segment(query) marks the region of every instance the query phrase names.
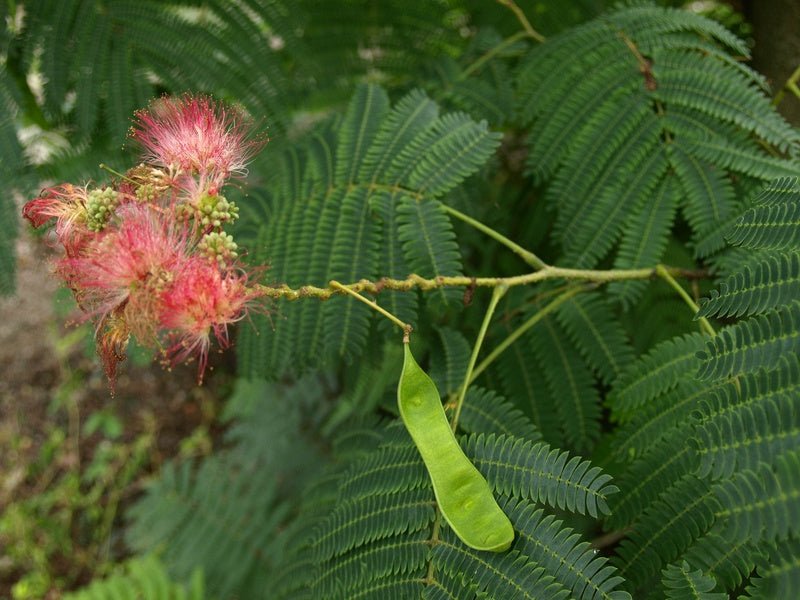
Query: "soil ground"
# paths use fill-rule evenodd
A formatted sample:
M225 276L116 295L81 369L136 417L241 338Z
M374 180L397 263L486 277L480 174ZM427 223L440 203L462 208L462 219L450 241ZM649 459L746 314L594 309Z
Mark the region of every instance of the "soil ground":
M208 377L204 386L197 386L195 368L189 364L166 372L157 363L134 364L129 360L120 365L115 396L111 396L98 359L87 350L87 325L80 328L66 326L55 298L63 294L50 270L49 261L55 253L21 224L17 248L17 291L13 296L0 298L0 516L10 505L43 493L47 487L65 474L88 464L102 439L102 434L85 435L82 431L87 418L97 411L110 411L123 426L114 443L131 444L146 431L153 434L144 467L122 495L121 508L135 498L145 477L154 472L163 461L181 451L182 440L202 429L209 444L217 437L215 418L228 381L224 373ZM0 599L11 598L11 587L25 572L19 561L0 528ZM64 430L67 442L53 459L47 479L32 470L54 429ZM84 582L92 573L76 573L66 547L63 553L53 557L52 572L72 585ZM109 559L120 558L126 552L120 541L112 550ZM65 545L74 549L80 540L74 539ZM47 598L59 598L59 592L52 589ZM121 521L121 509L115 521Z

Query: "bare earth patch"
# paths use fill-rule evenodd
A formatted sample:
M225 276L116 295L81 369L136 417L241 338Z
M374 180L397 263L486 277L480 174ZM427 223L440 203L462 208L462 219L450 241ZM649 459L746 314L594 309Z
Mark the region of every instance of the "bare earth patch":
M55 299L59 288L47 262L53 251L33 235L22 225L17 245L17 290L14 296L0 298L0 448L0 516L10 506L40 494L69 473L83 477L99 446L105 443L102 433L84 434L86 419L98 411L111 412L123 427L114 442L123 448L147 437L146 462L119 498L120 509L136 497L146 476L156 471L163 461L182 452L180 443L194 432L210 444L199 443L187 452L208 452L211 442L218 437L215 419L229 379L222 373L208 372L204 386L196 385L196 369L191 364L167 372L156 363L136 364L129 360L121 364L115 394L112 398L98 358L87 349L88 327L66 326ZM87 534L76 525L60 556L53 557L53 576L70 588L91 578L92 557L81 556L79 550ZM0 529L0 598L11 598L11 588L26 571L21 562ZM66 440L43 473L40 467L43 452L55 429L63 431ZM125 553L118 530L122 510L117 510L114 522L114 541L107 544L105 560L118 558ZM46 598L59 598L61 593L54 587Z

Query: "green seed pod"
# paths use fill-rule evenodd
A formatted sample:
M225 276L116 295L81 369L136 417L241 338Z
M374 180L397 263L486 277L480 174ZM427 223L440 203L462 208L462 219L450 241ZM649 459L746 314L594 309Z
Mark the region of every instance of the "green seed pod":
M456 439L445 414L439 394L432 380L417 364L406 342L403 368L398 387L398 404L401 417L421 455L431 479L439 509L447 522L459 538L468 546L477 550L501 552L509 548L514 538L513 526L496 502L488 483L463 452Z

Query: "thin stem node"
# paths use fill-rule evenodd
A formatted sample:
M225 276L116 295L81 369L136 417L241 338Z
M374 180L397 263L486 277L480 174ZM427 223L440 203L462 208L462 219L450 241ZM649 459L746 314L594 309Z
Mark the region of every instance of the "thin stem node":
M685 289L680 285L666 268L662 265L658 265L655 270L656 274L669 284L680 296L684 301L692 310L695 316L699 310L699 307ZM716 335L715 331L708 320L704 317L700 317L698 320L702 329L712 337Z
M536 255L483 223L461 212L456 209L443 204L443 209L449 214L468 224L478 230L510 249L524 260L524 261L535 269L540 270L546 268L547 264Z
M489 354L469 375L470 381L474 381L484 370L518 339L528 330L550 313L577 294L588 289L586 286L575 286L566 290L534 314L514 331Z
M473 378L472 373L484 339L493 315L499 301L508 290L508 286L503 285L494 288L493 294L486 312L473 349L467 368L464 379L457 398L451 424L453 431L456 430L461 411L469 385Z
M463 70L459 77L460 80L465 79L478 70L487 62L505 49L511 46L525 37L530 37L529 33L525 31L520 31L505 39L495 46L491 48Z
M354 286L346 286L334 280L328 282L331 287L342 291L352 296L387 318L403 330L403 340L406 344L413 329L411 325L404 322L388 311L378 305L376 301L367 298L351 288L360 285L355 283Z
M790 92L800 100L800 89L798 86L798 82L800 79L800 66L798 66L794 72L789 77L782 88L777 93L772 102L773 106L777 106L781 103L785 96L787 91Z
M108 172L116 176L133 184L138 184L135 181L123 174L115 170L104 163L99 163L99 168Z
M515 15L529 37L541 43L545 41L545 37L534 29L522 10L516 3L514 0L496 0L502 5L510 9Z

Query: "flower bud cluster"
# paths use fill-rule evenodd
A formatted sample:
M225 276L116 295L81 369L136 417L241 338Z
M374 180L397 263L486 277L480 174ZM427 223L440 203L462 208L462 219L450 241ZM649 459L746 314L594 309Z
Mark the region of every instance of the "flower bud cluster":
M248 139L248 121L240 110L223 107L206 97L187 96L161 99L137 114L131 137L145 148L144 161L108 185L96 188L66 184L47 189L24 206L23 214L36 228L55 218L55 236L65 252L55 263L55 270L73 292L85 319L95 321L98 352L113 388L117 365L122 360L131 334L142 344L157 348L170 363L197 358L201 380L213 338L222 349L229 345L228 326L245 317L250 310L264 308L255 301L262 295L251 282L252 276L238 260L238 247L232 235L223 229L238 218L238 207L220 192L231 176L241 174L259 144Z
M86 219L88 229L94 232L99 232L103 229L118 205L119 195L113 188L104 188L90 191L87 195L86 204Z
M198 249L205 254L211 259L224 264L226 261L235 260L238 256L238 246L234 241L232 235L213 231L203 236L198 245Z
M185 202L177 206L178 212L183 219L194 219L204 228L220 229L229 223L233 223L239 216L238 207L235 202L229 201L222 195L205 193L193 202Z

